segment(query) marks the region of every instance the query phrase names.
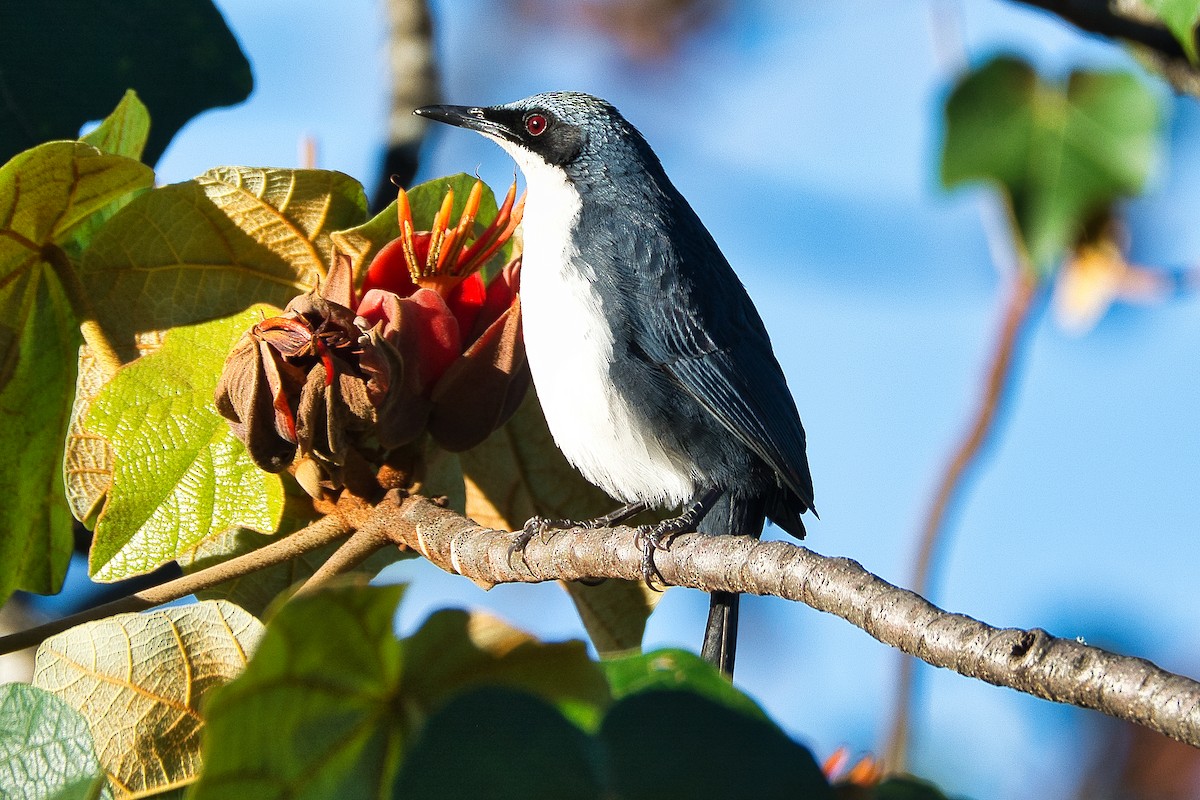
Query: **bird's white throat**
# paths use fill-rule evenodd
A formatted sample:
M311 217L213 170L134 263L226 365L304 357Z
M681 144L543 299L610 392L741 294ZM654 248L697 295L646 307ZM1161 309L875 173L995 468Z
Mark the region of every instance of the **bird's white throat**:
M684 459L669 451L641 424L626 400L613 387L611 373L614 349L613 331L595 282L594 268L583 260L572 236L581 212L581 196L562 170L517 145L490 136L508 152L524 172L528 191L523 222L524 249L520 288L525 346L535 388L552 435L563 454L591 482L622 502L645 501L658 506L676 506L693 497L697 478Z

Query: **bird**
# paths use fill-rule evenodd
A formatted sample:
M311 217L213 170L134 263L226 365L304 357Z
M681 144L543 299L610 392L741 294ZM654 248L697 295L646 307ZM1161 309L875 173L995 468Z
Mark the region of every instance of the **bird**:
M669 178L644 136L609 102L580 92L549 92L494 106L433 105L415 109L419 116L482 134L508 152L524 174L526 187L520 296L526 354L536 394L557 447L584 478L624 505L610 514L584 521L532 518L517 535L513 549L521 549L535 535L553 529L610 527L646 509L680 510L675 516L638 528L644 580L654 588L654 554L682 532L760 536L767 519L799 539L806 535L802 514L815 511L804 427L761 316L711 234ZM738 593L712 591L701 656L731 677L736 658Z

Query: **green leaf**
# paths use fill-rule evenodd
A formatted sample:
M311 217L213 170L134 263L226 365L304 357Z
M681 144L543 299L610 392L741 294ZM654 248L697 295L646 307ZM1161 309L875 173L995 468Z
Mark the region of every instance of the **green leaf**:
M199 710L211 691L238 675L262 634L262 624L232 603L204 602L137 614L123 614L78 626L45 640L37 651L34 684L59 696L85 716L94 735L98 756L119 794L135 793L142 796L192 782L198 769L201 730L204 724Z
M569 798L578 799L612 797L605 793L601 770L602 756L597 742L569 722L557 709L537 697L506 689L487 688L470 692L451 701L430 719L409 751L390 796L431 800L486 797L490 800L524 800L528 798Z
M91 732L85 719L62 699L37 687L17 683L0 685L0 797L23 798L27 800L84 800L98 796L106 781L95 751Z
M556 704L572 720L586 727L594 727L611 697L602 669L588 657L584 642L543 643L490 615L453 610L435 612L404 644L405 690L411 715L428 714L456 693L481 685L496 685L528 691Z
M41 0L33 3L5 3L0 10L0 30L4 31L5 47L0 48L0 75L4 75L4 103L0 104L0 160L38 143L53 139L75 139L83 122L103 118L128 88L136 89L157 120L146 147L147 161L154 163L175 134L190 118L207 109L239 102L248 96L253 85L248 62L211 0L179 0L165 4L155 0L123 0L117 14L111 6L84 0Z
M1197 65L1196 32L1197 21L1200 21L1200 0L1143 0L1166 26L1180 43L1192 64Z
M356 284L360 285L367 266L382 247L400 235L397 205L394 201L364 224L334 233L333 238L339 252L350 257ZM454 175L433 179L407 190L414 226L417 231L431 230L434 218L444 199L447 189L452 189L455 194L450 219L455 224L461 215L472 187L477 179L463 172ZM485 184L482 189L480 204L475 220L476 231L488 226L496 217L498 208L493 191ZM510 239L483 269L487 280L511 258L512 244Z
M967 75L952 92L946 104L947 129L942 154L942 179L947 188L974 181L991 181L1005 192L1033 269L1044 275L1051 273L1090 217L1118 199L1139 194L1155 158L1162 115L1156 97L1129 73L1074 72L1065 87L1041 81L1027 64L1011 58L998 58Z
M242 333L275 310L260 306L226 318L170 331L158 351L124 366L93 400L86 427L107 439L114 453L113 482L96 526L88 567L96 580L109 581L147 572L184 554L207 539L239 525L268 533L276 531L283 511L283 490L279 476L259 470L214 407L213 395L225 359Z
M0 167L0 413L8 422L0 428L0 445L8 455L0 469L0 531L0 604L17 588L47 594L60 588L72 547L71 523L64 496L61 467L80 339L78 314L70 305L59 276L72 280L73 266L62 247L91 216L128 194L151 184L154 174L145 166L125 157L106 154L84 143L54 142L26 151Z
M475 448L459 455L466 482L466 515L481 525L499 530L518 530L529 517L584 519L611 512L617 504L602 491L588 483L567 461L553 441L535 394L531 392L508 423ZM598 652L605 656L639 649L647 619L663 593L651 591L640 582L609 580L593 586L575 582L565 584Z
M316 285L325 276L332 259L331 231L357 224L366 218L366 199L361 185L344 174L329 171L224 167L210 170L194 180L162 187L141 195L120 211L94 238L82 261L82 278L106 331L117 337L117 345L129 349L135 333L174 327L239 312L256 301L280 306Z
M270 621L260 646L242 676L213 696L207 710L203 773L194 790L194 800L219 798L296 799L335 797L344 800L386 797L402 752L412 734L407 699L402 686L402 646L393 633L393 616L404 587L341 586L291 600Z
M648 691L631 695L617 702L607 713L599 735L607 750L612 794L626 800L691 800L702 796L729 800L832 800L833 794L817 762L808 750L792 741L773 724L755 716L743 714L700 695L685 691ZM663 729L664 721L670 721L669 755L663 752L664 744L655 732Z
M687 689L748 716L768 720L767 716L754 700L739 690L713 666L695 654L687 651L675 649L663 649L649 653L605 659L602 663L614 697L620 699L636 693L653 690Z
M119 104L102 122L97 128L80 139L85 142L92 145L105 152L138 160L144 151L150 130L150 119L148 111L133 89L126 91Z

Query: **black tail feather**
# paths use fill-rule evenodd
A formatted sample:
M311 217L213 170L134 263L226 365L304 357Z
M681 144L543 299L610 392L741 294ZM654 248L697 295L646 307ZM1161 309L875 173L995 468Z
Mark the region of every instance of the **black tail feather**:
M700 655L725 674L732 678L736 652L739 603L740 596L736 593L719 591L711 593L710 608ZM700 532L719 535L741 534L758 537L761 533L766 517L765 503L762 498L748 497L735 492L728 492L721 496L702 521L698 528Z
M738 617L740 594L719 591L711 593L709 613L701 653L704 659L718 668L724 674L732 678L736 653Z

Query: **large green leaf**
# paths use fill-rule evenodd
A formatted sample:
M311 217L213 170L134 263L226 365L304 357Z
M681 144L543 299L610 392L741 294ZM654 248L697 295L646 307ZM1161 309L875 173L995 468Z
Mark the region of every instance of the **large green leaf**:
M135 160L104 153L84 143L54 142L22 153L0 168L0 414L8 421L0 427L0 447L8 454L0 469L0 531L0 604L17 588L46 593L59 590L72 546L70 517L65 504L61 466L80 338L78 312L69 303L60 277L72 284L74 268L63 246L72 240L91 216L152 183L153 172Z
M14 683L0 686L0 797L28 800L87 800L98 796L101 788L106 784L87 721L64 700L38 687Z
M429 720L405 758L390 797L429 800L452 800L487 797L491 800L524 800L528 798L570 798L577 800L612 798L604 790L602 751L597 742L569 722L555 707L533 695L507 689L487 688L469 692L451 701Z
M86 718L96 741L98 756L119 794L144 796L190 783L198 770L201 733L204 723L200 709L210 692L240 673L262 634L262 624L233 604L216 601L164 608L150 613L124 614L78 626L45 640L37 652L34 684L63 698Z
M605 659L602 663L614 697L619 699L643 691L671 689L687 689L749 716L766 720L767 716L755 701L733 686L729 679L710 664L692 652L676 649L664 649L649 653L629 655Z
M1200 18L1200 0L1143 0L1143 2L1153 10L1180 43L1193 65L1197 64L1196 33L1197 22Z
M490 618L472 618L449 612L435 615L411 639L397 640L392 633L393 615L403 587L338 586L290 601L269 623L262 644L243 675L215 696L209 706L204 773L196 788L195 799L230 798L375 798L387 795L397 768L415 733L435 711L460 689L485 683L527 687L579 717L596 716L595 706L608 698L599 668L587 660L582 644L542 645Z
M1065 87L1040 80L1031 67L1013 58L998 58L967 75L956 87L946 103L947 126L942 155L941 179L949 187L972 181L990 181L1006 193L1032 266L1044 275L1053 270L1064 252L1071 246L1089 217L1118 199L1140 193L1157 152L1161 113L1156 98L1133 74L1074 71Z
M653 690L634 694L615 703L606 716L599 734L607 752L612 794L625 800L692 800L701 796L728 800L833 800L833 792L809 750L791 740L770 721L742 713L694 692ZM647 733L662 729L665 719L670 723L669 743ZM662 752L669 745L669 755Z
M231 317L169 331L158 351L124 366L93 400L87 421L88 429L106 439L114 452L112 485L96 525L89 567L94 578L107 581L147 572L182 555L207 539L238 526L274 533L280 522L283 509L283 490L279 476L259 470L213 405L213 394L225 359L240 336L273 309L256 306Z
M504 530L518 530L529 517L584 519L611 512L618 504L583 478L567 461L555 445L534 392L530 392L513 418L480 445L459 455L467 488L466 515L484 526ZM601 654L617 654L639 649L647 620L662 594L648 590L641 582L607 580L599 584L565 583L594 645Z
M0 159L49 139L75 139L83 122L103 118L129 87L137 90L157 120L146 149L149 163L155 162L175 133L191 118L205 109L239 102L248 96L252 86L249 64L211 0L124 0L117 5L86 0L40 0L0 3L0 26L6 42L0 53L0 133Z
M366 218L366 199L361 185L344 174L329 171L221 167L206 172L194 180L162 187L141 195L120 211L96 236L82 259L82 278L106 330L114 332L119 346L129 350L135 333L163 329L236 313L257 301L280 306L316 285L326 274L333 254L329 232L361 223Z

